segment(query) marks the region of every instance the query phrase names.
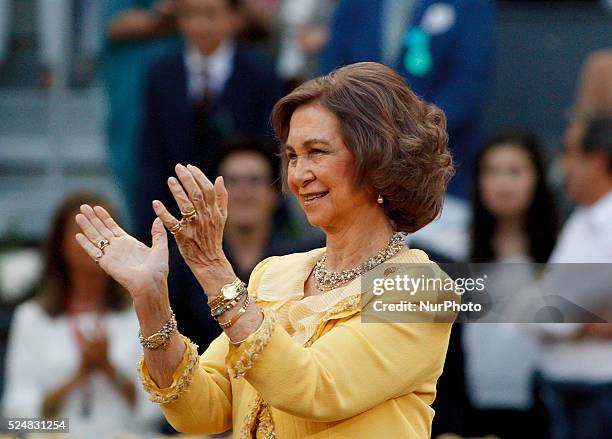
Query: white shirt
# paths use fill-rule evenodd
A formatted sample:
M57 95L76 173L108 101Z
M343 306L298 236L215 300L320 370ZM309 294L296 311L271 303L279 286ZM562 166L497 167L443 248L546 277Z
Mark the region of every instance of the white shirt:
M232 74L234 57L236 49L236 45L234 41L224 41L212 54L207 56L202 54L194 48L188 46L185 52L185 62L188 78L187 76L188 91L190 99L194 100L198 100L203 96L206 89L210 89L215 96L218 96L222 91L228 79ZM208 77L209 84L204 83Z
M588 208L579 208L574 211L563 228L558 242L549 259L549 263L612 263L612 190Z
M5 391L2 402L4 417L41 417L43 397L74 375L80 364L80 353L69 319L65 316L51 318L35 300L24 302L16 310L11 324L6 359L6 372ZM79 388L68 395L57 417L69 418L70 436L79 439L108 439L122 432L151 436L155 431L156 424L163 418L158 406L149 401L137 377L136 365L143 351L137 339L138 323L133 309L120 312L106 313L102 320L108 334L109 350L109 359L122 376L133 381L137 392L137 404L132 410L115 385L98 371L89 377L90 399L90 414L86 418L83 414L84 387ZM81 313L76 318L76 323L84 335L96 327L97 313Z
M587 340L575 341L567 339L581 327L579 323L569 324L538 324L533 327L539 333L557 337L556 341L542 344L542 353L539 361L539 365L544 375L550 379L567 381L572 380L584 382L612 382L612 341L602 340ZM558 242L550 258L548 263L612 263L612 190L593 205L587 208L579 208L570 217L563 228Z
M532 381L535 362L538 356L538 344L535 339L526 336L515 323L480 323L464 324L463 345L466 355L466 380L471 402L479 409L504 409L527 410L532 406ZM536 275L532 266L529 265L530 257L516 257L502 261L500 267L492 266L491 271L487 272L487 289L495 297L508 297L514 294L517 287L531 283ZM513 270L505 270L504 264L517 263Z

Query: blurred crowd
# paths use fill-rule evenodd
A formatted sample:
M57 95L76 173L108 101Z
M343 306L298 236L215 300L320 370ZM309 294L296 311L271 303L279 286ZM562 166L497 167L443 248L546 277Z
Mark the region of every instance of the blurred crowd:
M139 239L149 243L154 199L172 207L168 181L177 163L198 165L209 176L223 175L230 201L224 248L237 274L245 280L261 258L323 247L321 236L309 228L282 189L281 166L269 123L270 110L277 100L301 82L349 63L378 61L397 69L416 93L444 110L457 173L450 183L445 210L436 224L407 238L411 246L423 248L435 262L612 263L612 49L599 49L584 60L563 136L563 147L552 156L533 132L510 125L498 133L485 133L482 116L495 61L496 4L490 0L187 0L37 0L37 10L42 87L56 87L67 67L66 53L76 53L79 65L97 64L108 104L104 130L109 169L129 210L128 227ZM156 406L145 399L134 367L140 356L138 324L125 292L101 271L76 243L74 216L83 202L114 208L100 194L72 193L58 206L43 247L42 276L34 292L13 311L6 351L1 415L9 417L69 417L71 433L78 438L106 438L126 432L144 437L172 432ZM526 330L517 324L468 323L455 325L435 404L434 436L453 434L472 437L579 439L612 438L612 325L605 323L545 324ZM204 350L221 331L208 314L204 295L174 246L170 251L170 294L180 330ZM7 60L7 35L14 1L0 0L0 69ZM458 221L466 243L454 252L431 244L431 233L450 241ZM565 185L557 188L548 174L562 170ZM564 206L576 206L569 215Z

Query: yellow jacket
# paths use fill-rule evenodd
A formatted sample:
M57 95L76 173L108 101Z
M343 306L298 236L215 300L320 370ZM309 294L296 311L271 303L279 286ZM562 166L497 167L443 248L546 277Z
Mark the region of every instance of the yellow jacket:
M361 286L359 278L346 286L341 300L318 316L316 331L303 345L295 341L286 329L274 317L289 300L295 300L303 296L303 285L324 249L318 249L307 253L268 258L260 263L252 273L248 289L266 315L262 328L236 348L221 334L202 355L190 378L188 387L173 401L161 405L162 410L171 425L179 431L192 434L219 433L233 427L235 438L408 438L421 439L430 437L434 412L430 406L436 395L436 381L442 372L452 323L361 323ZM409 270L407 263L430 263L423 251L410 249L400 252L388 261L383 275ZM149 377L145 364L140 365L143 384L161 395L170 393L184 375L188 361L189 348L174 374L173 384L168 389L159 389ZM432 264L440 277L447 277L436 265ZM388 270L389 263L397 268Z

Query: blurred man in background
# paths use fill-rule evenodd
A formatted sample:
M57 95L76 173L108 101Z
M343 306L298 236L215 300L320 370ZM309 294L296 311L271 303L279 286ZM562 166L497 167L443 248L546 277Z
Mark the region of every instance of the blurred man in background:
M608 50L592 54L584 65L576 99L576 106L565 134L565 148L562 160L566 175L566 195L577 207L565 224L549 262L554 263L612 263L612 52ZM551 439L587 439L612 437L612 324L587 323L548 324L536 325L535 330L543 341L539 365L543 377L542 396L550 415ZM602 288L598 284L595 293L602 297L599 303L609 303L609 283ZM586 287L584 292L580 287L580 295L589 294L588 285L595 283L595 279L578 279ZM612 310L599 308L598 313L609 316ZM563 272L563 267L551 266L551 270L559 269ZM565 284L565 290L572 289Z
M146 79L144 103L144 120L142 129L138 164L139 182L136 214L140 231L145 237L155 216L150 204L154 198L171 205L166 179L174 173L176 163L191 163L201 168L207 175L211 175L212 167L220 146L225 139L238 134L261 136L269 134L268 118L273 105L281 97L282 87L274 72L274 66L253 49L235 39L243 20L240 0L176 0L178 24L185 40L183 47L163 57L151 66Z
M612 324L586 323L553 324L539 325L538 331L544 340L539 366L543 376L542 396L551 417L551 438L556 439L584 439L612 437ZM563 160L567 175L567 195L580 206L570 217L564 227L549 262L556 263L612 263L612 116L595 118L580 124L573 122L573 127L568 132ZM610 296L609 286L598 294ZM603 314L610 315L610 309L597 309ZM581 279L587 283L593 283L593 279Z
M155 215L150 203L156 199L169 206L174 204L167 182L177 163L197 165L213 180L214 160L225 140L238 135L264 137L270 134L268 119L274 103L282 96L282 84L275 74L274 65L254 49L236 39L244 20L240 0L175 0L177 22L185 41L183 47L164 56L152 65L147 76L144 95L144 116L138 160L138 198L135 203L135 212L139 234L147 237ZM188 313L207 306L201 291L174 246L170 255L170 288L182 294L173 305L179 321L190 322L189 316L179 316L182 308ZM205 327L181 328L204 350L219 331L213 320L207 327L199 314L198 319ZM191 304L187 310L178 301Z

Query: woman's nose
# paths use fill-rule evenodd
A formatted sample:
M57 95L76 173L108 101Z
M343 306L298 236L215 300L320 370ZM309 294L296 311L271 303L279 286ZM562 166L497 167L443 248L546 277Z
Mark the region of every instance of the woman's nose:
M315 178L313 171L311 167L311 163L306 159L298 157L296 159L296 163L293 170L293 176L294 182L297 186L301 187L305 187L309 183Z

